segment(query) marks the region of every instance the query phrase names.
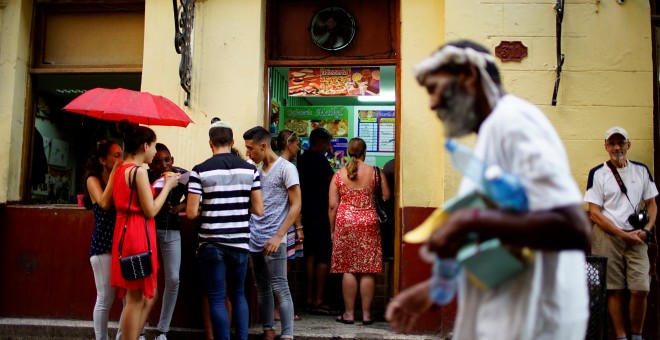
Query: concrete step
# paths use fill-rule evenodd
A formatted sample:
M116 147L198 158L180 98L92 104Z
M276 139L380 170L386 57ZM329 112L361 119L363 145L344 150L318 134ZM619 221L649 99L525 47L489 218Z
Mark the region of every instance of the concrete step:
M359 322L353 325L346 325L334 321L334 317L302 314L302 321L295 321L294 328L295 340L326 340L347 339L408 340L424 340L428 339L443 340L444 338L438 334L408 335L393 333L386 322L377 322L366 327ZM89 320L41 319L19 318L0 318L0 340L38 340L47 339L65 340L94 339L93 322ZM187 340L204 339L204 334L202 329L172 328L168 334L168 340ZM250 340L260 340L262 336L262 329L260 325L250 328L249 336ZM147 327L147 339L152 340L158 335L158 331L153 327ZM115 336L119 324L115 321L109 323L110 335Z

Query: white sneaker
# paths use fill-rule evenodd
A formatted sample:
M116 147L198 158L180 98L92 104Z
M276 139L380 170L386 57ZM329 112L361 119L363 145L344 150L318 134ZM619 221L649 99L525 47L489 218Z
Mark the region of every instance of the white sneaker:
M154 339L156 340L167 340L167 338L166 334L162 333L164 334L161 334Z

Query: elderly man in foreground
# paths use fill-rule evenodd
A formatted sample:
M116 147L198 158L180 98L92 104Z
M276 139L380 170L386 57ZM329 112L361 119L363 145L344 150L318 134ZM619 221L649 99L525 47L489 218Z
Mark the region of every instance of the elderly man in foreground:
M452 339L584 339L589 313L584 251L590 245L590 227L581 203L582 195L570 173L566 152L555 130L542 112L535 106L502 90L498 71L493 57L484 47L469 41L457 41L445 45L415 67L416 80L428 91L431 107L443 122L447 137L459 137L475 132L477 136L474 154L488 164L497 165L504 171L517 177L524 187L529 201L529 211L518 213L497 209L464 209L456 211L432 234L425 246L442 258L455 257L458 249L465 244L468 233L477 233L480 240L498 238L504 244L536 249L534 260L522 273L492 289L481 289L468 280L464 269L458 276L458 314ZM428 280L401 292L388 306L386 317L396 331L409 331L418 317L432 305ZM459 196L475 189L475 184L464 177L459 188Z

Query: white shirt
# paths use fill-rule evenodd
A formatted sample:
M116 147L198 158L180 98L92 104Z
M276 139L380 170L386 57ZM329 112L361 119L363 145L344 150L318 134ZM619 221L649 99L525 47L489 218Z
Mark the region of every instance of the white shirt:
M549 339L584 339L589 315L588 306L589 302L584 252L573 250L569 251L537 251L534 264L518 276L493 289L483 290L469 283L463 271L459 281L459 309L453 339ZM499 165L503 170L518 177L525 188L531 211L546 210L570 205L581 204L581 194L570 172L567 156L562 143L552 125L541 111L530 103L511 95L505 95L498 102L494 110L481 125L474 150L475 155L489 164ZM474 183L465 177L460 184L459 193L465 193L474 188Z
M622 192L610 168L604 163L594 168L590 171L588 179L587 190L584 196L584 201L595 204L603 208L601 213L615 224L620 229L629 231L635 229L628 223L628 217L637 210L639 203L643 200L647 200L658 195L658 191L647 167L643 164L631 161L628 161L628 165L617 170L626 187L628 198Z

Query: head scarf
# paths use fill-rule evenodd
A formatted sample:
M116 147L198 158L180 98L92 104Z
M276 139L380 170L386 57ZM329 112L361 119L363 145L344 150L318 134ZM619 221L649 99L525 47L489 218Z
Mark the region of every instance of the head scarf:
M438 70L443 66L450 64L456 64L460 65L469 64L474 65L480 73L483 90L485 96L491 108L494 108L500 95L500 90L488 73L486 69L488 62L495 64L495 58L490 54L477 51L471 48L463 48L450 45L446 45L440 49L414 67L414 72L417 79L421 85L427 75Z

